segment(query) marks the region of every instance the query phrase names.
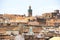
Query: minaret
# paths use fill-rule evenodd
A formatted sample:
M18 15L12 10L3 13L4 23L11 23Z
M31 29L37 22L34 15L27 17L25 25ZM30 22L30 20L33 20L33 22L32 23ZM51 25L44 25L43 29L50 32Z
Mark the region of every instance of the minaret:
M32 11L31 6L29 6L28 13L28 17L31 17L32 15Z

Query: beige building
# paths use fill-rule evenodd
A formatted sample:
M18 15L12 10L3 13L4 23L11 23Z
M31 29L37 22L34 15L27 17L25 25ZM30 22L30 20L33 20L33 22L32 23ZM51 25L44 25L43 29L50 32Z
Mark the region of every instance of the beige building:
M47 19L46 21L46 25L49 26L54 26L55 20L56 19Z
M46 25L49 26L60 26L60 19L47 19L46 21Z
M42 14L42 17L45 18L51 18L52 16L52 14L50 13L46 13Z

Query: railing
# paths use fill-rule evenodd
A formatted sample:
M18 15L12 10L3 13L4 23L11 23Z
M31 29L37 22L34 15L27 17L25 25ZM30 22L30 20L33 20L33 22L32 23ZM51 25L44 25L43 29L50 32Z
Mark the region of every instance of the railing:
M14 40L12 39L0 38L0 40Z
M0 35L0 40L14 40L14 36L4 35Z
M0 40L14 40L14 38L0 38Z

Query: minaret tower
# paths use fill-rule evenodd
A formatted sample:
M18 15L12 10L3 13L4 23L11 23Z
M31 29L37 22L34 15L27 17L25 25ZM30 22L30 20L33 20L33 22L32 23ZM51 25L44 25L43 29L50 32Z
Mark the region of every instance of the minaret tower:
M31 6L29 6L28 13L28 17L31 17L32 15L32 11Z

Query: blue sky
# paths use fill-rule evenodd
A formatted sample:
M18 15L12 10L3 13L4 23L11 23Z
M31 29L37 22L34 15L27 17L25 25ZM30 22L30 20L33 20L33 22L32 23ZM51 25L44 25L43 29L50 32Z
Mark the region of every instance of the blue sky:
M36 15L40 15L46 12L52 12L53 10L60 9L60 0L0 0L0 14L8 13L9 14L18 14L23 15L24 14L28 15L28 10L27 12L29 5L31 5L33 12L33 16Z

